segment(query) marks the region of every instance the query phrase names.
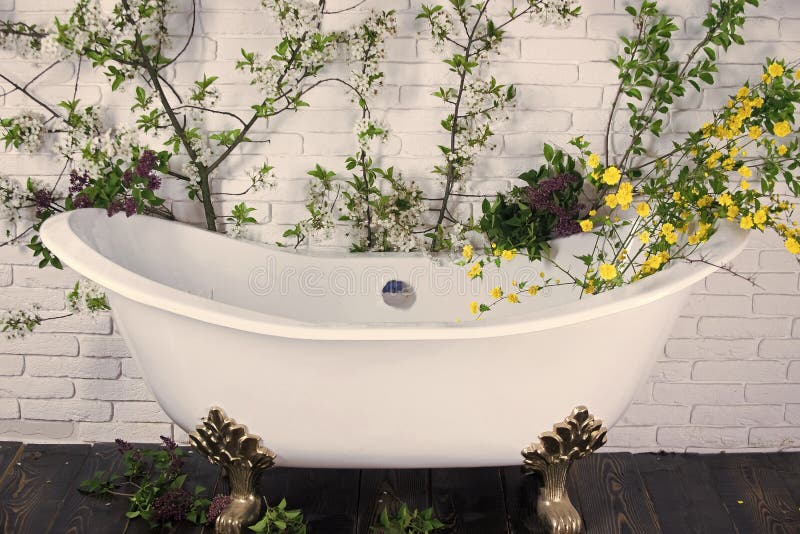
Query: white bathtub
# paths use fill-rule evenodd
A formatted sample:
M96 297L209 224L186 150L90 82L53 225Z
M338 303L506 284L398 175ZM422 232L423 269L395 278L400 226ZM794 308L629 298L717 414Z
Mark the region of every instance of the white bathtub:
M517 305L503 303L481 321L472 320L467 307L471 300L488 300L488 289L497 284L491 268L485 281L467 281L464 270L445 261L440 268L421 255L304 254L230 239L186 225L141 216L108 218L103 210L84 209L53 217L41 230L43 242L68 266L106 288L115 318L155 397L168 415L183 429L191 432L212 406L220 406L278 453L278 465L305 467L450 467L519 464L520 449L583 403L610 428L619 418L648 374L692 286L715 269L707 265L682 263L632 285L579 301L573 289L546 291ZM743 248L747 234L726 223L703 250L706 257L718 263L729 261ZM388 280L402 280L414 286L417 301L407 310L386 306L380 292ZM591 235L580 235L554 242L553 253L565 262L594 242ZM548 269L521 258L502 272L519 281Z

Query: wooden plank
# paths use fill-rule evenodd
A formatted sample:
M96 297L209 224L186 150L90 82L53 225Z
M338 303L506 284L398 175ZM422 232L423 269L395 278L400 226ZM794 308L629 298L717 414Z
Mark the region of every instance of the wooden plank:
M358 511L359 471L338 469L308 469L274 468L266 472L262 478L261 491L271 505L277 504L282 498L286 498L289 508L302 510L308 525L309 534L344 534L356 532Z
M431 495L436 516L445 523L450 531L462 534L484 534L488 533L499 534L508 532L502 481L499 468L477 468L473 469L436 469L431 471Z
M17 456L21 454L23 445L19 442L0 442L0 485L7 475L11 473L11 467L16 461Z
M653 505L630 453L600 453L591 455L574 463L571 470L581 488L577 499L573 498L573 502L581 512L587 534L642 533L654 534L662 532Z
M502 481L506 509L507 527L510 534L546 534L547 530L538 518L536 510L540 482L537 476L522 474L521 466L499 468ZM574 494L571 494L574 503L577 504ZM572 486L568 486L570 492Z
M714 488L710 472L698 455L654 454L635 454L633 457L656 511L662 530L666 534L697 534L734 532L734 526L719 495Z
M403 469L397 470L367 469L360 472L359 502L357 528L358 534L369 534L371 525L374 525L383 507L404 503L412 510L416 509L423 510L432 506L430 492L430 471L425 469Z
M91 449L89 445L66 446L60 445L26 445L12 464L10 471L0 484L0 532L17 533L33 533L48 532L52 522L66 494L74 489L77 484L76 479Z
M52 525L51 532L61 534L75 534L103 532L122 532L127 522L125 513L128 509L128 500L122 497L104 498L81 494L77 489L83 480L93 477L97 471L116 472L121 462L122 457L116 445L112 443L96 444L88 455L72 486L66 494L63 505L55 516Z
M800 531L800 515L794 499L776 470L775 466L766 456L757 454L720 454L709 456L703 459L711 471L716 488L733 521L738 532L742 534L754 532L765 533L796 533Z

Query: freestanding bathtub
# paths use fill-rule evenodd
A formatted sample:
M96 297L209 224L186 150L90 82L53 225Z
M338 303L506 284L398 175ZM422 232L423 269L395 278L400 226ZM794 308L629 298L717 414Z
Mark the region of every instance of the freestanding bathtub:
M141 216L108 218L103 210L83 209L50 218L41 229L42 240L65 264L106 288L116 321L148 384L164 411L183 429L190 432L212 406L220 406L262 437L283 466L389 468L484 466L519 464L520 449L582 403L610 427L618 420L649 372L692 286L715 269L704 263L682 263L624 288L582 299L570 288L542 292L518 305L505 302L478 322L469 315L469 301L488 301L488 291L505 275L504 288L513 280L536 279L541 271L556 276L550 267L520 258L499 273L488 267L485 281L468 281L464 269L444 260L440 265L421 255L371 254L306 254L234 240L187 225ZM704 257L718 264L729 261L745 246L746 233L725 222L704 249ZM561 261L574 264L573 255L594 243L590 234L554 241L552 253ZM395 307L385 304L381 290L391 280L403 281L415 291L410 306Z

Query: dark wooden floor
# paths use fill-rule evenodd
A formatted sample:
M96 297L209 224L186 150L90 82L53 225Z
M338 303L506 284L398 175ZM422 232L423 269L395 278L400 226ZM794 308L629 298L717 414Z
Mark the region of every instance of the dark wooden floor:
M696 533L701 534L800 533L800 453L695 455L618 454L596 454L574 465L569 482L573 502L582 514L588 533ZM505 468L410 470L371 470L273 469L263 477L262 490L270 503L286 497L291 508L301 508L309 523L309 533L368 533L381 499L389 492L413 508L434 507L438 516L451 526L450 532L477 534L544 532L535 517L536 484L534 478L521 476L518 466ZM81 480L120 461L114 444L86 445L24 445L0 442L0 532L4 534L85 533L136 533L148 530L140 523L126 523L124 500L104 501L82 495L75 490ZM188 456L187 471L195 482L220 492L216 469L194 454ZM212 532L207 527L182 532Z

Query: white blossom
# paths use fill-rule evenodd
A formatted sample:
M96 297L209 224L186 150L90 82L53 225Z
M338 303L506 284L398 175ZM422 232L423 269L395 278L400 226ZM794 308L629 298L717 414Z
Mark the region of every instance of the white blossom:
M16 181L7 177L0 175L0 218L4 221L15 221L21 219L21 209L31 204L30 193Z

